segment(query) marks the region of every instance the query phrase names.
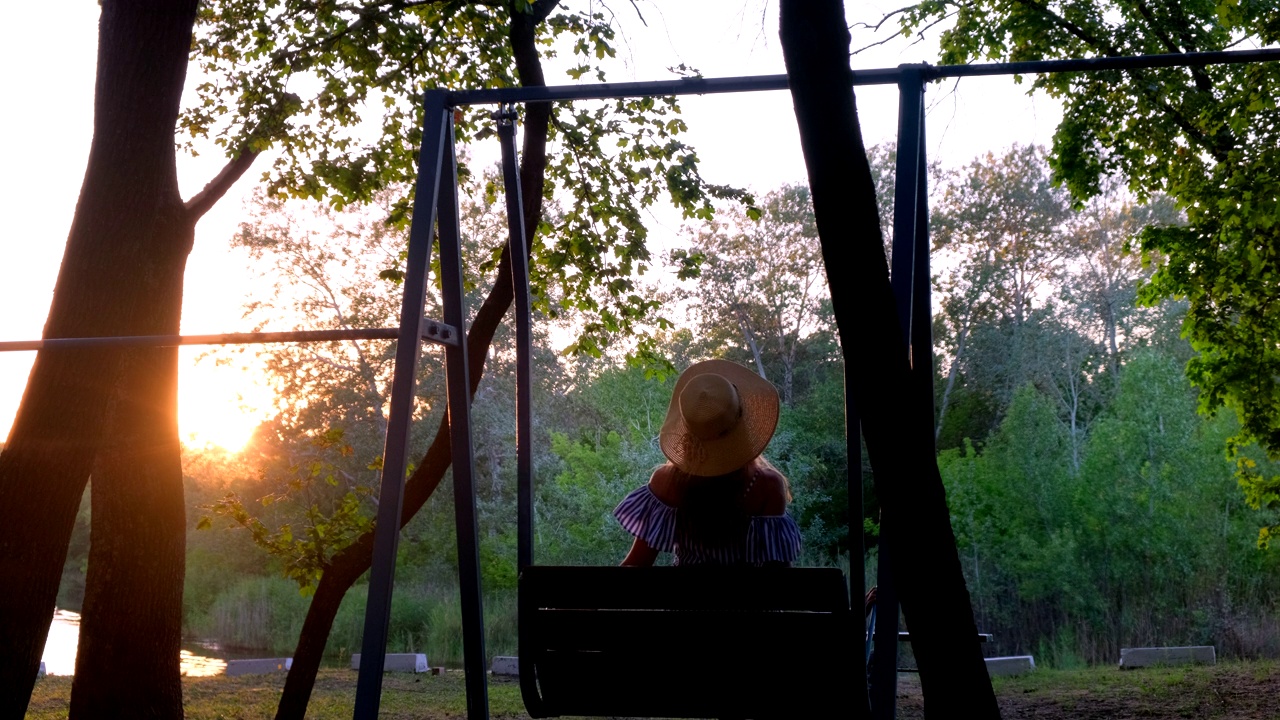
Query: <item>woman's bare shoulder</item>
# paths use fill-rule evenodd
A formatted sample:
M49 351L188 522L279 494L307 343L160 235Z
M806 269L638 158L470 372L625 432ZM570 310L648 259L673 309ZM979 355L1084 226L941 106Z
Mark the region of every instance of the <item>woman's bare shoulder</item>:
M655 468L649 480L649 488L653 495L665 504L671 507L678 507L682 498L683 483L679 483L675 467L668 462Z
M770 467L762 467L757 470L751 493L753 509L753 514L767 516L784 514L790 499L788 482L780 472Z

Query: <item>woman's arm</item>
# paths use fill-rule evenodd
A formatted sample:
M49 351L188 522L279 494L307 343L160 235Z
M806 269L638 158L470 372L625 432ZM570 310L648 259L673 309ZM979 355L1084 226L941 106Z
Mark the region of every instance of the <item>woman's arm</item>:
M650 547L643 539L636 537L628 553L620 565L625 566L649 567L653 565L658 555L658 551Z

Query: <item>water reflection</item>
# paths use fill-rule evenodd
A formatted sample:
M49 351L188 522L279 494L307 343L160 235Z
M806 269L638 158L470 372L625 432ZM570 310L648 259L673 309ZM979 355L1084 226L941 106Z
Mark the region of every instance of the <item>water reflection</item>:
M225 660L197 655L183 648L180 652L181 664L181 673L186 676L197 677L213 676L224 674L227 664Z
M80 614L60 609L55 609L42 659L45 664L47 673L53 675L70 675L74 674L80 619Z
M80 614L66 610L55 609L42 659L49 675L73 675L75 666L80 622ZM184 648L180 653L181 674L194 677L218 675L225 673L226 660L195 653Z

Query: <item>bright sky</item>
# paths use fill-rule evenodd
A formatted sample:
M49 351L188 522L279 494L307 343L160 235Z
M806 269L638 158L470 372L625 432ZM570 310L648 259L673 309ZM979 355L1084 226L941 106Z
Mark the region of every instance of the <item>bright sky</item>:
M39 338L77 199L92 133L92 108L98 5L94 0L68 0L58 6L56 43L46 33L11 31L0 46L0 67L8 67L6 112L0 118L5 173L0 174L0 308L0 341ZM683 63L710 77L785 73L777 36L776 4L752 0L705 0L695 3L638 2L648 27L638 22L629 2L615 4L624 33L613 80L652 80L672 77L664 68ZM784 183L804 181L805 171L787 92L682 98L690 145L698 149L704 176L713 182L746 185L763 192ZM928 89L928 153L948 166L963 164L982 152L1004 149L1014 142L1048 144L1061 114L1060 105L1044 97L1032 99L1009 78L981 78ZM243 202L253 188L246 177L200 223L188 266L182 328L185 334L248 331L241 314L244 296L254 275L244 254L230 249L229 240L244 212ZM250 368L196 360L203 348L182 349L179 422L184 441L238 449L268 407L271 399ZM860 117L867 145L893 140L897 118L896 88L859 88ZM0 353L0 438L8 435L35 353ZM855 70L932 60L936 53L930 41L912 45L903 40L853 57ZM189 197L217 172L223 161L214 151L197 158L178 156L183 195ZM9 28L43 27L50 22L48 9L39 3L18 3L8 8ZM846 4L849 21L872 21L897 6L879 0ZM668 214L654 216L654 235L678 229ZM571 82L551 67L547 78L552 84ZM855 33L854 47L869 43Z

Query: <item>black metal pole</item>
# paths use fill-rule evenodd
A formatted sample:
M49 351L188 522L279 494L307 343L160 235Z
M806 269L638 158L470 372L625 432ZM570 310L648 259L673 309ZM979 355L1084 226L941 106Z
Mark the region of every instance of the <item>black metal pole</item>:
M922 68L925 81L943 78L1113 70L1137 70L1154 68L1280 61L1280 48L1169 54L962 65L906 66L851 71L851 86L898 84L907 68ZM660 81L553 86L517 87L459 91L450 94L451 105L464 105L583 100L672 95L709 94L781 90L789 88L786 74L719 78L687 78Z
M931 430L936 422L934 403L934 364L932 326L931 273L930 269L931 251L929 227L929 216L926 133L923 109L923 88L921 88L920 99L922 109L919 118L919 132L915 235L914 251L912 321L911 329L912 379L916 389L915 405L923 417L922 422L928 422ZM937 453L933 441L934 433L930 432L930 452Z
M155 347L283 343L300 343L370 339L399 339L400 328L355 328L347 329L187 335L158 335L57 338L23 341L0 341L0 352L17 352L99 347ZM423 322L421 340L440 344L455 344L457 340L456 330L439 322L428 319Z
M929 80L941 78L1054 73L1061 72L1092 72L1108 70L1137 70L1170 67L1192 67L1212 65L1280 61L1280 48L1261 49L1107 57L1079 58L1058 60L956 65L926 66L925 79Z
M850 389L852 381L849 375L850 367L845 365L845 390L848 511L848 526L847 551L849 559L849 586L851 611L859 620L851 624L856 630L852 645L856 650L853 665L855 681L853 686L858 694L854 702L854 718L866 718L869 705L866 647L865 583L866 561L863 537L864 530L863 521L864 516L860 418L854 397Z
M378 714L388 629L408 452L409 431L413 408L420 349L418 340L423 322L425 294L442 159L451 110L445 107L445 93L429 90L424 97L424 129L409 244L399 338L397 347L374 542L374 550L366 610L354 716L358 720L374 720ZM453 322L453 328L464 327L460 322Z
M508 251L511 259L516 335L516 441L518 508L518 567L522 569L533 564L533 522L532 451L531 318L527 238L523 212L522 192L515 143L515 123L517 116L514 106L506 105L495 112L502 153L502 165L509 235Z
M898 654L898 601L895 584L892 576L893 550L892 538L893 524L887 521L886 514L882 512L880 520L880 529L877 558L877 577L876 622L872 639L873 647L869 672L868 693L871 715L874 720L893 720L896 712L896 693Z
M469 371L466 339L457 346L446 348L447 382L460 594L462 618L465 680L469 720L484 720L488 718L487 684L479 553L479 537L473 477L473 458ZM448 146L445 151L438 209L442 296L446 322L459 328L465 328L466 314L461 256L455 149L451 112L446 120Z
M904 65L899 83L900 99L896 167L891 282L905 348L911 354L914 292L914 258L919 184L917 178L922 139L920 130L923 114L923 72L925 65Z
M891 282L906 351L912 355L915 292L917 203L920 184L917 178L923 139L920 132L923 120L923 65L903 65L899 82L900 98L895 190L894 227ZM893 547L899 528L897 514L882 504L877 582L877 621L874 642L874 659L870 692L873 718L891 720L895 715L898 643L898 599L893 564Z

